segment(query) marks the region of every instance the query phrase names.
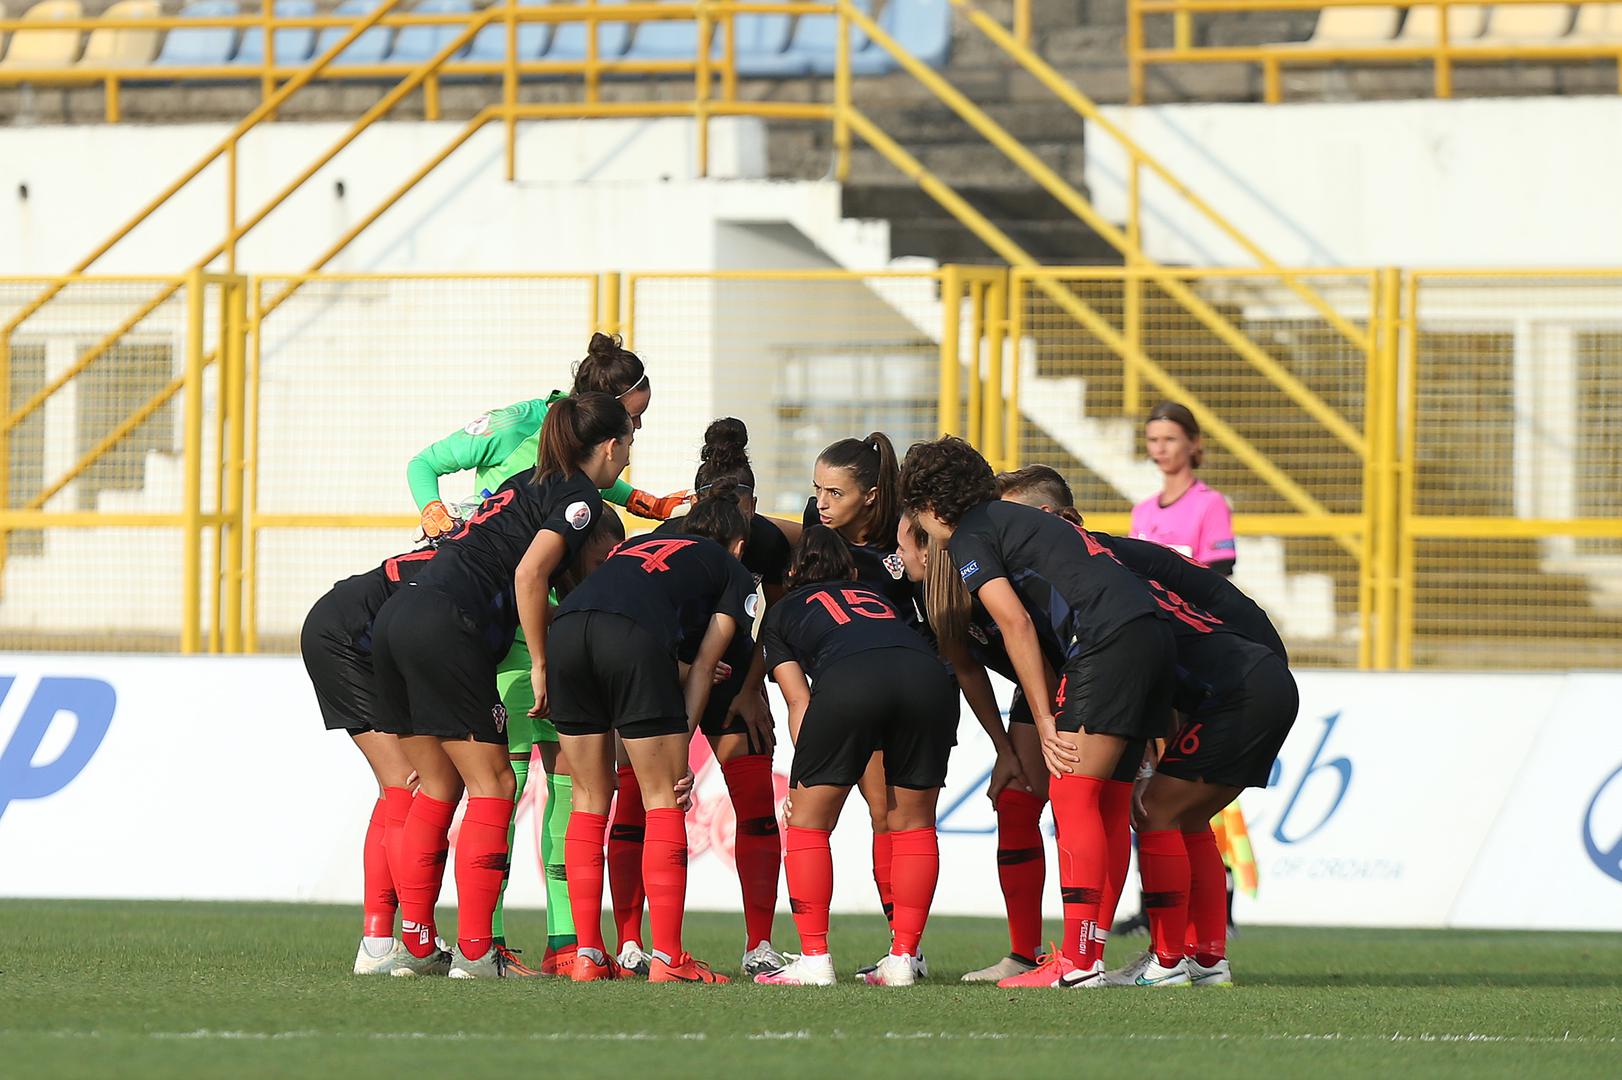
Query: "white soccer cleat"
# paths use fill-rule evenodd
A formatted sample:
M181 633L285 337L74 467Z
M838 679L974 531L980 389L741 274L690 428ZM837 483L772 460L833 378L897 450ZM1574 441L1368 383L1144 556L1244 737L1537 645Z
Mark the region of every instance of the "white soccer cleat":
M1185 962L1191 985L1195 987L1232 987L1233 981L1230 964L1226 958L1219 959L1214 965L1208 967L1200 964L1192 957L1188 957Z
M917 958L911 955L903 955L887 954L864 979L869 986L913 986L918 979L917 966Z
M774 949L769 941L762 941L758 945L744 953L740 963L740 969L746 980L764 974L781 970L788 966L790 962L787 956Z
M967 983L998 982L1004 979L1018 976L1034 971L1037 965L1021 959L1008 955L988 967L969 972L962 976L961 981Z
M1186 963L1181 959L1174 965L1167 966L1160 963L1158 958L1152 950L1146 952L1131 964L1103 976L1103 985L1110 987L1158 988L1190 985L1190 976Z
M1061 989L1096 989L1105 988L1110 985L1107 981L1107 973L1102 960L1096 960L1090 968L1077 968L1061 976L1057 984Z
M444 943L436 940L437 947L426 957L417 957L403 947L394 955L389 974L394 977L443 976L450 974L452 963L451 953L442 947Z
M651 954L644 952L639 943L635 941L626 941L614 961L623 970L646 978L651 970L652 958Z
M398 939L378 939L363 938L358 948L353 970L354 975L389 975L397 954L409 952ZM373 952L378 945L382 945L381 952ZM386 940L387 945L381 944Z
M819 986L828 986L836 984L836 974L831 955L827 954L811 956L788 954L784 957L786 963L780 969L756 974L753 979L755 983L765 985Z

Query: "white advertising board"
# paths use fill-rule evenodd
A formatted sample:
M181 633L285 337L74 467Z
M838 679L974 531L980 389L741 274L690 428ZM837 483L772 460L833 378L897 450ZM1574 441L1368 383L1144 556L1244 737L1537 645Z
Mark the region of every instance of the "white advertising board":
M1242 798L1260 870L1259 896L1240 898L1240 921L1321 925L1522 927L1622 929L1622 726L1614 722L1622 675L1473 675L1301 672L1302 710L1267 788ZM360 891L359 847L375 792L366 764L341 734L323 731L302 665L292 658L194 658L16 654L0 657L0 896L354 901ZM940 813L943 866L935 910L947 914L1002 914L995 864L995 818L983 792L991 761L988 739L965 714ZM697 802L689 818L691 907L737 911L738 889L731 859L733 820L720 771L701 742L694 747ZM854 793L835 838L837 911L876 911L865 806ZM536 907L544 902L536 849L540 784L534 784L521 806L510 903ZM780 744L775 761L779 796L786 794L790 749ZM1058 883L1050 841L1049 883Z

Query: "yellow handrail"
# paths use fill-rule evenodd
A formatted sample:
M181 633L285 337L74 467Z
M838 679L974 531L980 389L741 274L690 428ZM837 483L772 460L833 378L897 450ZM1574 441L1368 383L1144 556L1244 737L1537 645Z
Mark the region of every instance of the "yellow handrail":
M1127 253L1144 266L1157 284L1186 308L1201 323L1360 457L1368 452L1362 436L1339 413L1235 327L1203 299L1132 246L1116 226L1101 216L1088 200L946 80L916 58L864 12L845 0L840 1L854 23L951 109L1049 193L1120 252Z

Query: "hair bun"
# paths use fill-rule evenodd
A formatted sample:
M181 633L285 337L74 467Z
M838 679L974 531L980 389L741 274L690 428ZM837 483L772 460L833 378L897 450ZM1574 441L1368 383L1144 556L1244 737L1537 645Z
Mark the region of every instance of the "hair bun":
M587 352L587 356L607 359L615 356L621 348L621 339L616 335L594 332L589 342Z
M742 458L746 461L746 451L748 440L748 431L743 421L733 417L726 417L712 421L705 430L703 446L700 451L700 460L706 462L714 460L728 462Z

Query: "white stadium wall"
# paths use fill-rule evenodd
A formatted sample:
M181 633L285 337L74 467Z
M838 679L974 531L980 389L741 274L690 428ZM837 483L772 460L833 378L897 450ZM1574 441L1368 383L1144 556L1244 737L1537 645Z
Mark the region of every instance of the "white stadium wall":
M1467 675L1304 672L1301 716L1281 755L1272 787L1242 797L1260 870L1259 897L1237 902L1240 923L1622 930L1622 730L1613 721L1622 675ZM358 849L374 792L363 761L342 735L322 731L307 679L297 659L15 655L0 659L0 896L354 901L360 893ZM941 808L943 871L935 909L941 913L999 916L994 820L983 790L990 763L988 742L966 715ZM689 819L692 907L736 911L737 887L730 861L732 812L714 763L695 756L699 800ZM865 812L854 799L836 835L836 909L875 912ZM522 907L542 904L533 784L521 813L511 901ZM786 790L788 747L777 749L779 797ZM1057 880L1049 841L1050 887Z
M1202 104L1107 108L1104 113L1284 266L1527 267L1616 266L1622 247L1622 202L1616 197L1622 159L1622 97L1544 98L1293 104L1277 106ZM1254 265L1250 258L1147 173L1143 188L1145 249L1157 260L1195 266ZM1088 135L1085 179L1103 215L1121 221L1126 213L1125 157L1111 138Z

